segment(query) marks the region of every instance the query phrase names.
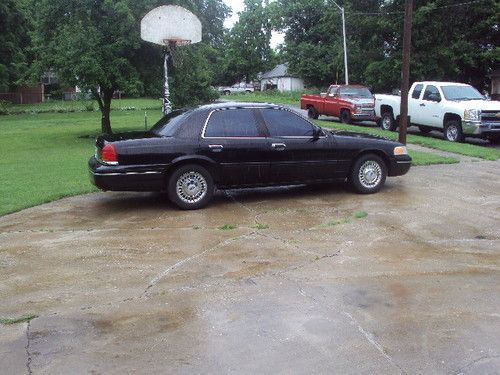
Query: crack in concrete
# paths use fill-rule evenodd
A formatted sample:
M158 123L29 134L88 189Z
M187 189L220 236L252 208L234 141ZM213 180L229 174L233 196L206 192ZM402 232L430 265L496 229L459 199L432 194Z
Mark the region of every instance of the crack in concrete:
M485 355L483 356L478 358L470 362L466 365L458 370L451 373L451 374L456 375L465 375L464 371L468 371L478 363L485 360L490 359L500 358L500 355Z
M26 336L27 338L27 343L25 347L27 357L26 364L28 375L32 375L31 362L32 361L30 349L31 344L30 331L31 325L31 321L28 321L27 324Z
M339 310L335 307L321 301L311 295L307 294L298 282L290 279L282 275L280 276L296 284L299 294L308 299L312 301L321 308L326 309L330 311L333 310L339 312L347 318L348 318L352 325L354 325L357 329L374 349L378 352L390 363L398 369L401 373L406 375L407 373L404 369L399 366L387 352L384 348L376 339L374 334L370 332L365 330L357 321L353 316L345 311Z
M177 269L193 260L200 258L209 253L236 240L255 234L255 231L232 238L226 239L218 243L214 246L210 248L206 249L201 252L191 256L183 259L170 266L153 278L149 283L147 287L143 292L139 298L142 298L147 292L172 271Z

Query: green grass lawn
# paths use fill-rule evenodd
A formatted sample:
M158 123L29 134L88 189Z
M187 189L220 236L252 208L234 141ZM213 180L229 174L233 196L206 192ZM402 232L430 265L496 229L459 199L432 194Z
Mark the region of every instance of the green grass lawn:
M87 162L94 152L94 138L100 131L100 114L91 112L75 113L0 116L0 169L2 180L0 187L0 216L5 214L68 196L91 192L95 190L88 177ZM114 111L112 115L112 127L116 131L144 130L144 111ZM150 127L162 115L159 111L148 111L148 123Z
M263 92L257 91L252 93L239 93L227 95L221 97L222 99L239 101L246 102L258 102L267 103L284 104L288 105L295 106L299 105L300 98L305 92L301 91L283 92L283 93L276 91L267 91Z
M54 100L50 100L42 103L26 104L2 104L0 107L0 113L2 112L10 114L25 114L48 113L85 112L99 111L99 110L96 100L76 100L72 101ZM111 103L112 109L116 111L137 110L149 110L156 109L160 110L163 102L158 98L126 98L124 99L113 99Z

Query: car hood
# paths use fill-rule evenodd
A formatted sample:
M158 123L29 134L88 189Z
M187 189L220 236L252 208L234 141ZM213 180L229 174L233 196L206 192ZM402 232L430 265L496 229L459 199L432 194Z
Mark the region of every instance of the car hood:
M369 105L373 106L375 101L375 99L374 98L370 98L352 97L342 97L342 99L355 105L361 106L364 105Z
M345 131L341 131L331 130L331 133L338 137L346 137L350 138L363 139L380 140L389 141L393 142L393 141L387 138L375 135L366 134L364 133L360 133Z
M460 112L462 115L464 109L476 109L484 111L500 111L500 101L476 100L465 100L461 101L450 101L451 106L462 112Z

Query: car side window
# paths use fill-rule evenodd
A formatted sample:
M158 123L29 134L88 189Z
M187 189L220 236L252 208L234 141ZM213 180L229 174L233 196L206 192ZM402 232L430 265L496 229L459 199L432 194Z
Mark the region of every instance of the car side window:
M439 91L436 87L432 85L428 85L424 91L423 100L432 101L439 101L441 98Z
M412 98L415 99L419 99L423 88L423 84L417 84L414 88L413 92L412 93Z
M207 124L204 135L206 137L258 137L260 136L256 118L253 109L225 109L223 110L217 110L211 113L210 117Z
M310 123L298 115L286 110L280 109L261 109L261 112L271 137L312 137L314 133L314 128Z

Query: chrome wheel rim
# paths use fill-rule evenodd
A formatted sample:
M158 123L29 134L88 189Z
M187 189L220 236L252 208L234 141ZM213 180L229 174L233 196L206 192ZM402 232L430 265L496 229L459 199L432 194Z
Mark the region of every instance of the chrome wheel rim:
M206 180L201 173L193 171L189 171L181 175L178 179L176 184L176 188L177 196L184 202L190 204L196 203L203 199L207 193L208 189Z
M449 126L447 129L446 133L448 140L453 141L454 141L457 139L458 135L458 128L455 126Z
M376 162L372 160L369 160L364 162L361 166L359 170L359 174L358 175L360 184L364 187L370 189L376 187L380 182L382 178L382 169L380 165Z
M386 116L384 116L382 120L382 128L385 130L389 130L391 126L391 121L390 117Z

